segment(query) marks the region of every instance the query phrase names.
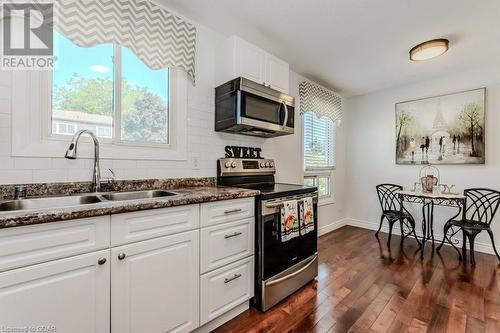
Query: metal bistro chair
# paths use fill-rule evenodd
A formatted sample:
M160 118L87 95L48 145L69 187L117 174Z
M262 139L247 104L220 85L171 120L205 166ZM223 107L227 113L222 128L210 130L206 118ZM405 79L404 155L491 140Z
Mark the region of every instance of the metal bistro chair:
M393 227L394 223L399 221L401 229L401 243L412 232L418 244L420 245L420 243L415 232L415 222L413 217L404 207L396 191L404 190L402 186L393 184L381 184L376 186L378 197L381 205L382 211L379 228L375 234L377 238L382 226L384 218L389 222L389 236L387 244L390 245ZM410 224L411 230L405 236L403 227L405 219Z
M492 243L494 251L500 261L500 256L495 246L493 233L490 227L492 221L498 208L500 201L500 192L495 190L479 188L472 189L467 189L463 192L466 198L464 210L463 209L461 220L451 220L446 223L444 227L444 235L446 235L449 229L455 226L460 228L463 233L463 251L465 257L466 241L467 237L470 247L470 252L471 264L475 266L474 249L474 243L476 236L485 229L488 233ZM446 239L453 245L448 237L444 237L438 249L438 252ZM458 250L459 258L461 260L463 259Z

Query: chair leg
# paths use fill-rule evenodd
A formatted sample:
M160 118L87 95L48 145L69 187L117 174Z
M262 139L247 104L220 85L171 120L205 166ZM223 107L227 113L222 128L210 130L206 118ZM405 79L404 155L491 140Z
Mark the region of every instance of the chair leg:
M474 266L475 266L476 262L475 264L474 246L475 238L477 234L476 233L472 233L467 235L469 240L470 250L470 255L471 265Z
M412 227L412 233L415 238L415 241L416 239L418 245L421 246L420 241L419 241L417 236L416 233L416 225L413 219L410 219L408 220Z
M392 234L392 232L394 221L389 221L389 235L387 243L388 246L390 246Z
M378 235L381 229L384 218L384 215L382 215L380 221L379 227L376 233L375 232L375 237L378 238Z
M500 256L498 252L497 251L494 240L494 237L492 231L493 230L487 229L487 231L490 237L492 243L493 249L498 259L500 260Z
M406 237L404 233L403 223L403 219L400 219L399 221L401 232L401 239L400 241L401 245L403 244L404 240L405 236Z
M467 240L466 234L464 230L462 230L463 241L462 242L462 255L465 261L466 257L467 258L466 254Z
M446 222L443 229L444 235L442 240L440 244L437 248L437 251L438 253L444 244L445 240L447 240L446 236L448 231L451 226L449 223L450 222Z

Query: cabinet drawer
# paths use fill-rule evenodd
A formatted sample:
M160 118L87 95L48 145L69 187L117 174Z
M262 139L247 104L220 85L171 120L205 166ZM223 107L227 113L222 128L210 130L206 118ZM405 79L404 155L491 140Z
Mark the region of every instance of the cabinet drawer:
M254 197L246 198L212 202L201 204L201 227L216 225L222 223L240 220L254 216Z
M92 251L108 248L110 243L110 216L96 217L29 226L25 226L8 229L0 230L0 271L26 266L51 260L58 259Z
M251 298L254 292L254 256L250 257L203 275L200 278L200 286L201 290L200 299L200 326L212 320Z
M200 271L204 273L230 263L249 256L254 253L254 218L252 217L241 221L233 222L201 229L201 246Z
M111 245L115 246L139 241L158 237L195 229L199 227L199 204L194 205L190 205L159 209L148 210L136 212L119 214L111 216Z

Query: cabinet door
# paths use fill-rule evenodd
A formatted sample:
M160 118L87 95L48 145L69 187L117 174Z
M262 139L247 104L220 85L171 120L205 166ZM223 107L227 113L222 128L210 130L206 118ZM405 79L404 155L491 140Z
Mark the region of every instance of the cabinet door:
M1 325L5 328L28 328L30 332L38 329L42 332L101 333L110 332L110 266L109 249L98 252L67 258L8 271L0 273L0 303Z
M150 333L171 332L188 332L198 327L199 319L199 231L191 231L114 248L111 250L112 262L111 284L112 332L119 333L127 333L146 332Z
M266 55L266 76L265 80L267 85L276 90L286 93L288 93L289 89L289 64L271 55Z
M238 38L235 44L236 51L235 49L236 57L235 55L236 74L261 84L265 84L265 52L253 45L243 40Z

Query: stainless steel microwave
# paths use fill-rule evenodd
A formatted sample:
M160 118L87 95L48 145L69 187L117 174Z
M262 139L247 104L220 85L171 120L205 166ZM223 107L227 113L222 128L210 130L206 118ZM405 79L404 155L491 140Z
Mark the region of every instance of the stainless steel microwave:
M215 89L215 130L217 131L262 137L272 137L294 134L295 101L293 97L247 79L240 77L219 86Z

